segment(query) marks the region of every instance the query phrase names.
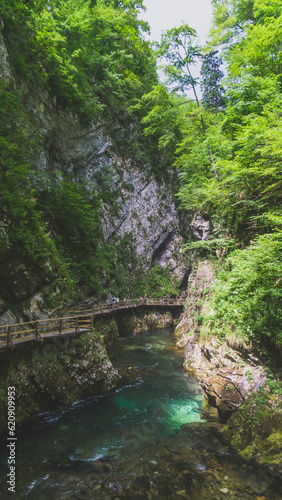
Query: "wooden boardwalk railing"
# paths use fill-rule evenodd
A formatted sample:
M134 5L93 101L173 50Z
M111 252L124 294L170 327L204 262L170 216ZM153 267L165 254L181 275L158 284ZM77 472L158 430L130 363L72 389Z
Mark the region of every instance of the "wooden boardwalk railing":
M0 349L6 349L30 341L43 341L45 338L66 335L76 335L80 333L89 332L93 329L94 317L112 313L118 310L130 309L142 306L148 307L151 306L166 306L171 307L184 305L184 300L180 299L155 299L147 298L145 299L134 299L124 300L114 304L105 303L107 304L94 305L91 309L75 310L68 311L68 316L57 318L45 319L34 321L24 322L15 324L0 326Z

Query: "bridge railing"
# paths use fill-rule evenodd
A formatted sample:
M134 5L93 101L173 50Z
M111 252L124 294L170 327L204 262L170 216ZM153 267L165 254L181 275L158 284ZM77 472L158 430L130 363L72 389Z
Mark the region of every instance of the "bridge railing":
M138 299L125 299L115 303L116 304L108 303L100 304L96 304L90 309L83 309L71 310L68 312L75 314L87 314L92 312L95 313L107 312L112 310L116 310L118 308L123 308L123 309L127 308L136 307L141 305L152 306L156 305L163 306L177 306L175 305L184 306L184 299L166 299L144 298L140 298Z
M184 301L180 299L161 299L141 298L139 299L131 299L119 301L118 303L95 304L91 309L84 309L68 311L69 316L31 321L14 324L0 326L0 348L16 346L17 344L33 340L43 340L43 338L57 335L72 334L89 331L93 328L94 317L102 314L106 314L118 309L127 309L144 305L148 306L153 305L168 306L183 305Z
M93 317L92 313L87 315L79 316L70 316L58 318L45 319L1 326L0 327L0 347L9 347L17 345L17 344L36 339L36 340L40 340L45 337L74 333L78 333L82 331L90 331L93 327Z

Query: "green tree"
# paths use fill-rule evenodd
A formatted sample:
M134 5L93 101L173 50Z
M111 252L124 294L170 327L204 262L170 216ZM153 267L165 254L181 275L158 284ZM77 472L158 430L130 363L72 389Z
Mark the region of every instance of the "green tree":
M255 341L267 346L268 340L277 345L281 345L282 341L281 329L282 325L282 282L281 278L282 272L282 235L280 231L258 237L249 247L243 250L238 250L229 256L225 264L225 268L218 274L212 302L212 308L214 312L209 319L213 329L222 337L237 338L237 342L248 343ZM282 219L280 216L280 228Z
M181 91L183 93L191 88L193 92L199 113L202 132L206 136L206 127L200 101L198 97L196 87L197 83L197 79L193 78L191 68L201 56L201 47L195 42L196 36L196 31L185 23L179 27L168 30L162 35L160 44L158 44L157 56L164 58L169 62L162 66L164 73L168 76L167 84L172 86L172 91L175 92ZM208 142L206 144L216 180L219 180L218 172L214 167L214 161L212 151Z
M192 76L191 67L197 63L201 55L201 47L196 42L196 31L185 23L179 27L171 29L162 34L161 41L157 46L156 56L166 59L165 60L169 62L165 64L162 67L167 78L167 82L172 88L173 92L180 92L184 93L191 88L198 106L200 105L196 90L197 80Z
M181 168L181 182L180 197L185 207L205 210L212 218L216 239L207 242L206 246L233 237L237 250L228 257L223 271L218 274L212 302L212 313L205 318L213 332L234 342L259 342L267 347L269 339L276 345L281 345L281 190L282 186L281 165L281 52L279 46L278 26L281 21L281 2L226 0L213 2L215 7L215 25L210 45L212 51L215 45L222 46L227 70L226 87L227 105L223 112L213 117L207 113L204 118L210 120L205 139L212 149L215 165L220 175L220 183L210 176L206 157L200 154L202 141L196 149L185 137L178 149L179 157L177 161ZM197 174L192 165L196 163L198 167Z
M224 89L221 84L221 81L224 75L220 68L222 62L218 55L218 50L211 50L204 54L202 59L201 74L201 79L202 101L204 108L209 109L216 113L217 113L225 107Z

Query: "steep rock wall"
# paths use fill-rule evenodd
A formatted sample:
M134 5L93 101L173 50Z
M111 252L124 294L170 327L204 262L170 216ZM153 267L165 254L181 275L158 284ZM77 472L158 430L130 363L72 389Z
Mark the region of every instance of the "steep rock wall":
M127 251L134 252L140 265L147 270L152 264L159 264L163 267L168 266L172 274L181 280L185 277L186 269L184 257L179 251L182 243L179 214L175 204L173 192L168 183L155 179L149 165L137 166L132 158L123 159L119 157L113 140L108 136L102 123L97 123L89 127L84 127L74 115L57 107L55 98L39 88L34 88L32 92L21 82L15 82L2 32L3 26L0 26L0 77L22 91L24 111L28 114L29 121L26 125L30 136L39 136L39 153L34 165L36 172L36 189L43 189L47 187L51 176L55 179L59 179L65 174L72 180L88 182L90 186L105 193L115 193L115 204L102 201L101 213L103 236L105 242L111 243L112 238L122 238L129 233L132 237L133 247ZM42 281L39 269L26 259L9 255L1 264L2 286L0 290L0 313L4 314L0 322L5 323L8 317L14 316L14 323L22 318L12 310L8 310L1 299L1 295L9 304L15 304L25 318L35 319L55 313L56 308L45 310L45 300L41 293ZM127 133L124 129L123 134L125 143ZM1 294L4 288L6 292Z
M0 369L1 387L15 386L17 398L17 424L21 424L33 416L41 412L70 406L77 400L93 395L104 393L114 388L119 378L117 371L109 360L105 347L101 343L98 335L85 334L79 337L61 340L56 339L45 342L41 345L30 344L11 352L0 353L1 361ZM0 396L1 415L0 426L0 432L6 430L6 418L7 414L6 399L6 389Z
M189 279L187 301L182 318L176 329L179 344L184 350L184 366L190 375L195 376L199 381L204 390L203 414L204 418L212 419L217 418L223 423L222 432L224 436L245 459L249 459L269 468L272 474L281 477L282 473L281 467L282 447L281 433L282 415L281 394L272 388L271 383L267 377L267 359L259 350L249 346L235 345L211 335L206 326L202 324L202 317L207 311L211 312L209 301L211 294L211 286L215 277L215 269L210 261L205 260L195 264ZM279 373L280 360L277 360L276 373Z
M259 358L255 356L251 349L246 347L237 349L229 344L209 334L206 328L202 326L202 317L209 307L210 288L216 275L211 261L204 260L195 265L189 280L187 302L182 319L176 329L176 334L179 338L179 345L184 348L185 360L184 365L188 371L197 377L205 392L208 403L217 409L220 420L225 423L230 417L244 402L253 391L257 392L266 380L266 372Z
M69 174L73 179L86 181L97 188L110 193L114 191L118 193L114 210L105 203L101 212L104 238L108 242L113 235L122 237L126 234L132 233L136 253L140 258L145 257L144 264L158 263L164 266L170 264L173 271L180 275L184 272L183 265L179 267L179 251L181 243L179 214L176 207L172 191L165 182L157 181L150 170L150 164L139 169L130 158L124 160L117 156L114 142L106 134L102 124L97 125L90 128L84 128L70 113L56 111L54 105L47 94L42 93L37 95L26 95L26 110L29 114L31 125L31 133L37 133L42 137L41 154L37 161L36 166L39 172L39 182L47 182L43 172L51 172Z

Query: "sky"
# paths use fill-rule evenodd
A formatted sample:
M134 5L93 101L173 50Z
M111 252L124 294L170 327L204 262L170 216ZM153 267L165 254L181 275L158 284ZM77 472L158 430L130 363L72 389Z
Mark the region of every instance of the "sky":
M197 31L201 43L204 44L211 26L212 10L211 0L144 0L144 4L148 11L144 13L143 12L141 17L146 21L148 21L151 27L151 39L159 40L162 31L168 29L178 26L184 22Z
M147 10L144 14L143 11L140 17L144 20L148 22L151 28L151 35L149 39L159 41L161 36L162 31L180 26L182 21L197 31L198 37L201 45L205 44L211 24L212 18L212 9L211 0L144 0L144 4ZM199 77L200 74L201 62L193 67L192 72L194 77ZM186 94L190 97L190 91Z

